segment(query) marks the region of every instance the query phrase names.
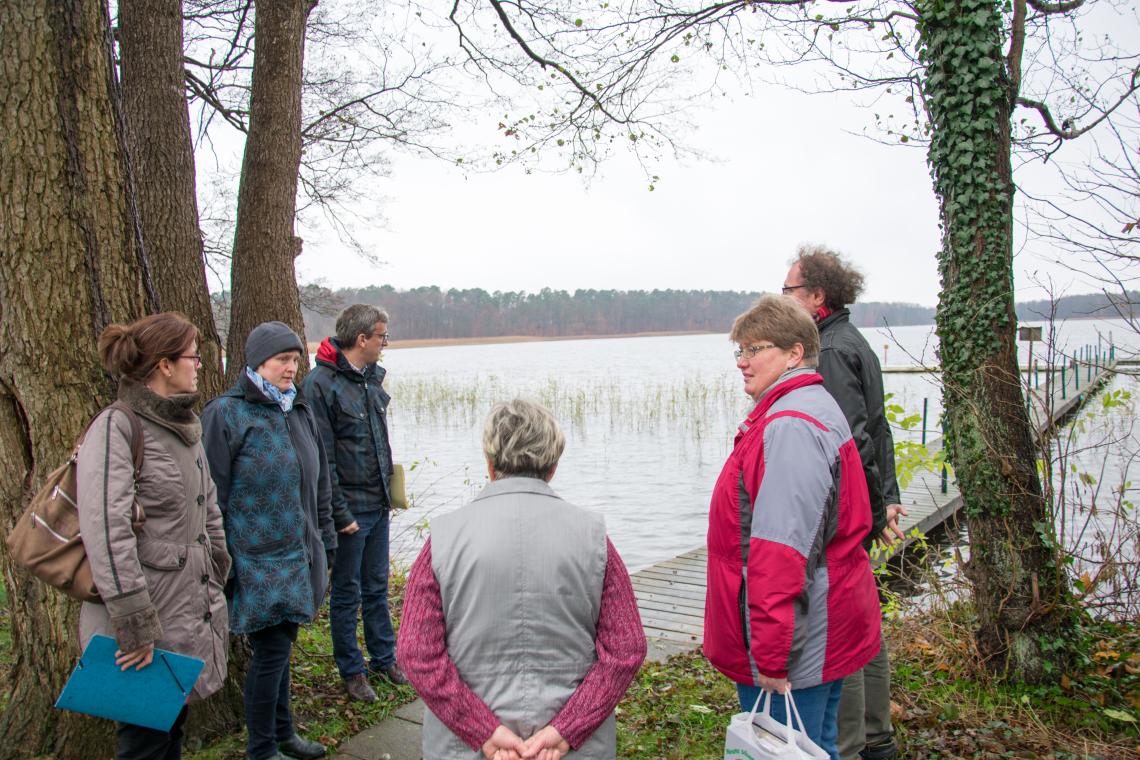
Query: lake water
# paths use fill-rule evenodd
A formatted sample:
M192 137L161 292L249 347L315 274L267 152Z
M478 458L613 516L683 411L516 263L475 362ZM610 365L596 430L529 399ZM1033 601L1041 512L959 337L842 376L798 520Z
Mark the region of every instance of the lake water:
M520 395L539 400L553 410L567 435L567 446L552 485L566 500L604 515L610 536L632 571L699 546L704 542L710 491L730 448L738 423L750 410L726 335L689 335L394 349L384 355L391 395L390 425L394 457L406 467L413 507L395 517L392 531L394 557L409 563L422 543L427 519L462 506L487 483L480 442L483 421L492 404ZM932 327L914 326L862 330L888 368L937 365ZM1087 346L1116 344L1118 356L1140 351L1140 339L1120 320L1058 323L1056 346L1071 354ZM921 413L924 398L929 400L929 424L935 436L941 407L937 375L926 373L886 373L885 391L909 412ZM1043 346L1036 344L1033 356L1043 362ZM1022 363L1028 363L1028 344L1021 345ZM917 431L895 433L917 437Z

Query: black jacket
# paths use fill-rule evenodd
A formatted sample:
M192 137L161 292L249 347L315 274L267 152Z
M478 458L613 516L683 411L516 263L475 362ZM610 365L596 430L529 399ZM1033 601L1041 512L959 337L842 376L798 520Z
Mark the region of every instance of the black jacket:
M886 505L901 503L895 471L893 436L885 414L882 372L878 359L864 337L850 322L848 309L840 309L817 323L822 341L818 369L823 378L825 387L838 403L848 422L864 468L872 512L872 530L865 542L866 546L886 528Z
M382 385L386 371L376 363L366 367L363 373L356 371L346 360L334 338L324 340L317 353L317 365L303 381L304 391L312 407L328 461L332 490L333 518L338 531L352 523L355 514L390 508L390 480L393 468L387 423L387 408L391 398Z

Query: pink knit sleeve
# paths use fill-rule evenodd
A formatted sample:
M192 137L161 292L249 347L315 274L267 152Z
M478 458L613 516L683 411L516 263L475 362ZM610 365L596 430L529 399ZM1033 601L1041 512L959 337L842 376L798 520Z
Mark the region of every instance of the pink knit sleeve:
M607 537L607 564L595 641L597 659L573 694L550 723L574 749L578 749L607 718L624 695L646 655L647 645L631 581L617 550Z
M397 657L399 665L429 710L465 743L478 753L500 723L493 712L470 688L462 679L446 648L445 637L446 632L440 587L432 569L430 537L409 572L398 638Z

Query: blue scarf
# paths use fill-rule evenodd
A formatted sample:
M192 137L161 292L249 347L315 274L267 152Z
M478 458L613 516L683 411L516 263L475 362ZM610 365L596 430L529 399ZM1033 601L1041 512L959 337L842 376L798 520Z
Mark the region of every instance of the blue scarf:
M289 389L283 392L252 369L245 367L246 375L264 395L279 405L285 414L291 411L297 392L295 386L291 385Z

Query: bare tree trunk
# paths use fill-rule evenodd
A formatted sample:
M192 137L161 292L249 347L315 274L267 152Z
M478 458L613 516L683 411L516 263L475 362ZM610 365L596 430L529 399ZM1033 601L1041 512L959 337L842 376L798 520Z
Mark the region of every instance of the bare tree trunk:
M301 95L305 26L313 3L309 0L264 0L256 4L255 49L249 127L242 167L231 275L231 316L227 345L227 382L234 382L244 365L244 341L253 327L266 320L281 320L303 335L303 325L294 262L301 249L301 240L293 234L298 177L301 155Z
M137 319L154 306L154 292L148 292L145 259L131 200L112 65L106 3L94 0L33 0L0 3L0 49L5 51L0 70L0 270L0 527L6 534L42 476L61 463L88 419L109 399L113 388L97 362L96 337L108 322ZM110 724L53 709L53 703L78 654L75 621L78 606L11 565L6 545L0 542L0 559L9 598L13 653L8 707L0 718L0 754L10 757L49 755L60 758L98 758L111 756Z
M213 320L205 274L203 243L199 225L195 183L195 169L184 83L182 12L182 0L120 0L118 6L124 117L142 229L157 290L163 308L184 313L202 333L199 348L203 363L198 384L205 399L218 395L223 389L220 340Z
M1055 552L1054 531L1036 467L1037 456L1020 381L1015 340L1016 319L1013 294L1012 178L1010 117L1016 85L1004 63L1001 50L1002 15L993 0L940 0L919 4L926 68L923 87L933 126L929 158L941 207L944 246L938 257L942 288L936 319L943 376L948 450L964 499L970 534L970 558L965 571L972 584L978 620L977 645L993 671L1036 683L1051 679L1053 667L1064 667L1057 644L1073 621L1067 582Z

